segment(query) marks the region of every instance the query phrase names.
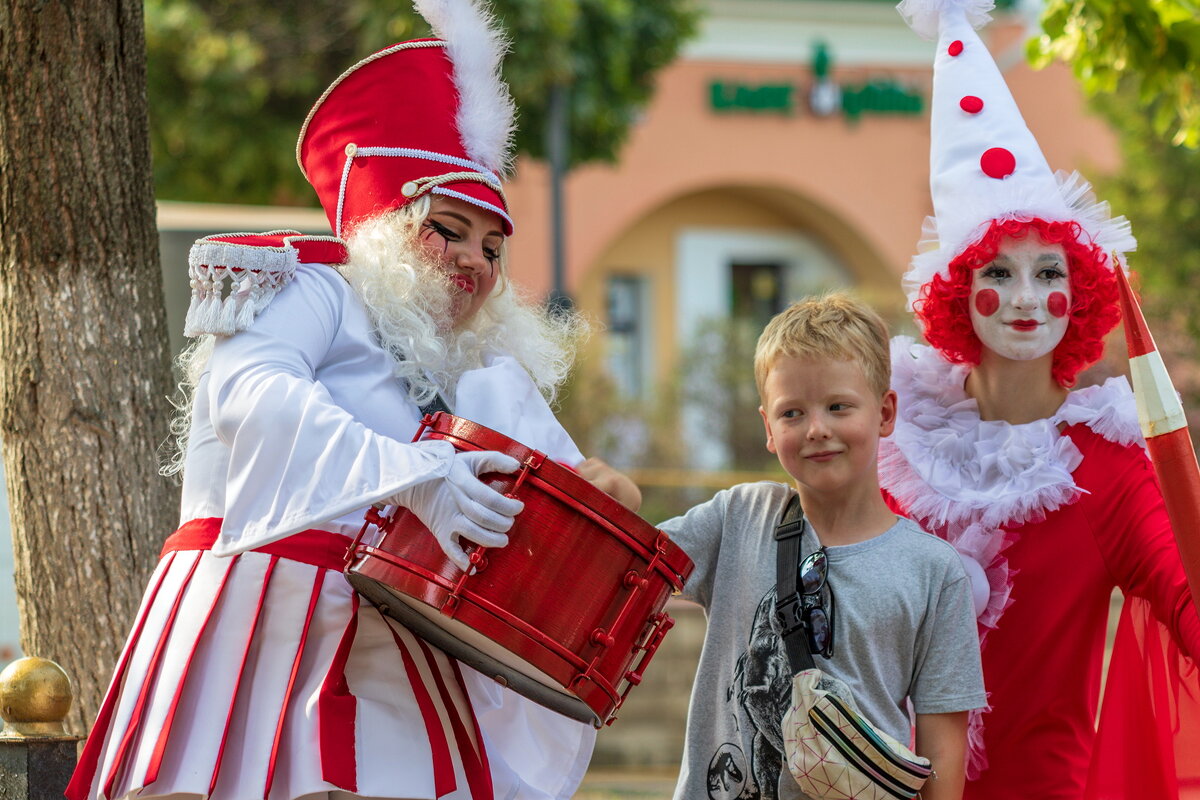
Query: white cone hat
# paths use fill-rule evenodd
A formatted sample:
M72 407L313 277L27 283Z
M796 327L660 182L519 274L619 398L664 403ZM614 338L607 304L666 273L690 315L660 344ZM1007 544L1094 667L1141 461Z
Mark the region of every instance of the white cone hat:
M1088 183L1077 174L1053 173L1028 128L996 64L975 30L990 21L993 0L902 0L897 9L917 34L937 41L931 108L930 184L935 217L927 219L919 253L902 279L910 307L921 289L936 273L949 278L948 264L983 234L991 221L1012 219L1078 222L1084 235L1108 254L1130 252L1136 244L1124 217L1110 218L1108 204L1096 202Z

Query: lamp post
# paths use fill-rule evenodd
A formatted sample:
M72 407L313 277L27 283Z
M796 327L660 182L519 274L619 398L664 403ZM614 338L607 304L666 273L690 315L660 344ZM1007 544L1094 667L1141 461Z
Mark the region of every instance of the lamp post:
M568 169L569 151L569 89L564 83L557 82L550 89L546 133L546 149L550 171L552 287L547 302L552 312L568 310L574 305L565 290L565 268L564 181Z

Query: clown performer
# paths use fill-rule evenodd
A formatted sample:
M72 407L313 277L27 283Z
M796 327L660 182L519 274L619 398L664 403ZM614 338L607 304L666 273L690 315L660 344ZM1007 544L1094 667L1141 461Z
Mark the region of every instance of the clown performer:
M1142 436L1132 393L1124 377L1072 391L1080 370L1102 357L1104 336L1120 321L1116 273L1135 244L1126 219L1112 217L1077 174L1052 173L976 30L989 19L990 0L904 0L898 9L917 33L937 41L932 107L931 188L935 216L904 280L906 294L930 347L899 336L893 342L893 379L900 403L895 433L880 445L880 481L891 507L956 545L972 575L990 709L972 716L966 798L1175 798L1177 781L1171 734L1199 683L1193 659L1200 654L1200 624ZM1107 618L1114 586L1126 596L1097 729Z
M601 462L584 460L546 404L568 368L578 322L549 316L517 295L506 274L503 243L513 228L499 178L509 157L514 107L498 72L504 44L474 0L422 0L416 4L439 38L394 44L345 71L315 103L300 134L296 155L338 235L234 234L201 239L190 254L193 294L186 333L200 338L183 357L192 391L176 465L183 473L181 528L168 539L67 795L71 798L210 798L224 800L315 798L570 798L583 775L595 740L593 728L538 706L431 647L356 595L341 573L344 552L372 503L405 506L426 524L448 556L465 570L464 544L500 547L522 503L497 493L475 476L518 469L517 460L497 452L457 453L447 441L410 443L426 405L439 396L454 411L569 465L631 507L641 502L634 484Z

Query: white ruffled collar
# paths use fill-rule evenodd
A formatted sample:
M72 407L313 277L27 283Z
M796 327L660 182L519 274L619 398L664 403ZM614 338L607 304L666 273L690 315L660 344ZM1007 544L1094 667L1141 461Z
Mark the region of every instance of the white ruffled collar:
M1060 434L1058 426L1084 424L1101 437L1120 445L1143 444L1132 392L1125 378L1111 378L1101 385L1070 392L1067 399L1052 417L1020 425L980 420L977 402L965 392L964 384L970 368L949 363L934 349L902 336L892 340L892 381L900 399L896 431L880 445L880 484L928 527L961 529L976 523L990 529L1040 520L1049 512L1075 501L1082 491L1071 476L1083 457L1071 439Z

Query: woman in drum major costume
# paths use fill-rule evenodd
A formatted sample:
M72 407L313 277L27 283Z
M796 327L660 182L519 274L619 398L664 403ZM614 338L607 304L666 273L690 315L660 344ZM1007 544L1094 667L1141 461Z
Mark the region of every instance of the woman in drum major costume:
M70 798L444 798L569 798L589 761L595 731L510 692L426 644L355 595L341 573L345 549L374 503L405 505L425 522L449 556L465 567L459 537L498 547L521 506L476 479L484 471L515 471L517 460L498 453L457 453L448 442L410 443L425 404L439 392L453 411L573 466L583 459L546 404L569 364L573 323L552 320L516 296L503 267L503 240L513 230L499 178L507 165L513 108L497 70L503 48L485 12L467 0L426 0L417 4L440 38L396 44L344 72L314 106L300 135L297 156L340 238L277 232L209 237L198 242L190 258L194 292L187 333L202 337L186 359L194 392L181 463L184 475L181 529L168 539L68 794ZM591 463L581 471L631 505L640 499L628 479Z
M905 277L905 290L931 348L900 336L893 342L893 385L900 398L895 434L881 444L881 484L892 506L952 543L973 563L985 678L991 709L973 717L966 798L1164 798L1177 796L1170 734L1200 684L1193 659L1200 654L1200 626L1150 463L1145 455L1132 392L1123 377L1072 392L1078 372L1102 355L1103 337L1120 321L1115 270L1135 244L1124 218L1112 218L1078 175L1053 176L975 28L986 22L993 3L976 0L905 0L899 10L918 33L937 40L932 115L931 185L935 214L924 248ZM1118 585L1127 597L1107 682L1099 731L1095 730L1110 593Z

